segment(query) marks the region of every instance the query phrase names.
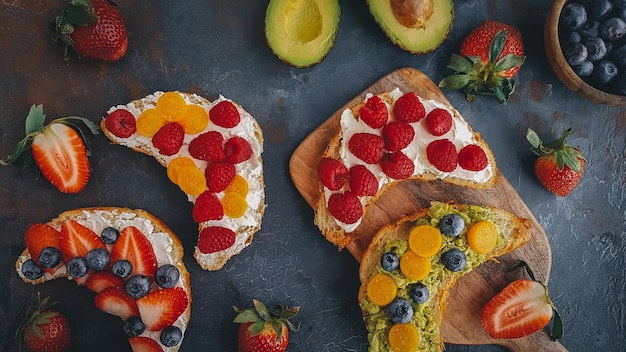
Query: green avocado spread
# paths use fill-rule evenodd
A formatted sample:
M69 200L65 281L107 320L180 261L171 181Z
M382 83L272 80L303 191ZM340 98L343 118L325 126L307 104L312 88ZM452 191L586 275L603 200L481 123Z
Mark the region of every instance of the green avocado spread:
M393 278L397 286L397 292L396 297L406 298L412 304L414 314L410 322L417 328L419 335L419 346L416 351L440 351L439 325L435 320L436 315L442 316L443 312L438 312L440 308L439 303L432 301L440 294L438 285L441 281L463 275L471 271L485 260L486 255L477 253L468 246L467 234L472 225L480 221L488 221L494 223L493 217L490 209L485 207L469 205L459 211L444 203L433 202L427 216L414 222L412 227L428 224L438 228L440 220L447 214L457 213L464 219L465 227L457 237L442 235L442 245L440 250L431 257L431 270L425 279L417 281L412 281L405 276L399 268L390 272L383 269L380 264L380 259L375 273L385 273ZM366 294L359 304L365 314L364 319L368 332L368 339L370 343L369 351L392 351L388 341L389 331L394 323L390 319L386 306L379 306L372 302ZM467 263L464 269L455 273L447 269L441 260L441 255L452 248L456 248L463 251L467 258ZM394 240L386 243L378 251L379 257L388 252L394 252L400 259L405 252L409 251L407 240ZM411 299L409 293L409 286L418 282L428 287L429 297L425 303L418 304ZM502 244L502 238L499 233L496 248Z

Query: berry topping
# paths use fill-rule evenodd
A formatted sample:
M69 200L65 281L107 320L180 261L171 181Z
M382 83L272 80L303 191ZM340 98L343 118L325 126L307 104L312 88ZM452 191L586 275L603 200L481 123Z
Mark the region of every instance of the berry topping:
M237 174L233 180L224 191L226 193L237 193L244 197L247 195L248 191L248 184L247 180L243 177Z
M177 182L182 191L189 195L198 195L205 191L207 187L207 181L204 173L199 169L195 166L186 166L178 169Z
M385 143L385 150L392 152L399 151L403 149L409 145L413 140L415 136L415 132L413 128L409 123L397 121L393 121L384 126L382 130L383 136Z
M421 283L416 283L409 286L409 295L414 302L418 304L420 304L424 303L428 300L429 296L429 291L427 287L423 284Z
M348 149L358 158L368 164L375 164L379 162L385 143L382 137L369 133L355 133L350 139L348 143Z
M123 138L128 138L136 132L136 122L134 117L132 113L125 109L118 109L108 114L105 120L105 125L107 129L113 134L118 137Z
M133 336L135 337L130 337L128 341L129 341L132 351L151 352L163 352L163 350L159 343L152 339L148 337L140 336Z
M409 247L415 254L424 257L429 257L434 255L438 252L442 245L442 237L440 231L436 227L429 225L419 225L411 230L408 241Z
M388 117L388 112L386 104L377 96L371 96L367 101L365 105L359 109L359 113L361 120L369 126L373 128L378 129L382 127L387 123Z
M451 236L456 237L462 232L465 227L465 223L463 218L459 215L455 213L447 214L447 215L443 216L439 224L440 231L447 236Z
M218 226L210 226L203 229L199 234L198 249L201 253L213 253L230 248L235 243L236 237L236 233L231 230L230 229Z
M160 337L160 341L164 346L169 347L173 347L177 345L181 342L182 338L182 331L176 326L169 326L162 330Z
M208 191L206 191L198 196L193 207L192 214L193 220L199 223L206 221L213 220L218 220L222 219L224 215L224 211L221 203L216 194Z
M399 268L399 259L397 255L393 252L385 252L381 257L381 265L382 269L383 269L390 272L395 270Z
M429 112L425 120L427 129L432 135L437 136L441 136L449 132L452 126L453 121L450 112L445 109L437 108Z
M143 297L149 293L152 290L153 286L152 282L147 276L139 274L140 275L135 275L130 277L126 283L124 288L126 293L132 297L136 299Z
M62 255L59 249L54 247L46 247L40 251L37 261L42 268L47 269L54 268L61 263Z
M59 240L60 234L58 231L46 224L41 224L37 223L29 226L25 235L25 243L31 258L35 260L39 260L39 265L46 268L40 260L41 253L44 249L49 247L54 248L59 248Z
M560 15L559 22L562 27L567 30L574 31L580 28L587 20L587 13L586 9L583 5L576 3L567 3L563 8Z
M111 262L115 263L120 260L128 260L132 265L132 275L141 274L152 277L157 267L157 262L153 247L149 240L142 234L140 230L133 226L129 226L123 229L115 245L113 246L110 257Z
M349 172L350 178L350 191L357 196L373 196L377 193L378 189L378 181L372 172L368 170L365 166L361 165L357 165L350 168Z
M370 300L373 303L379 306L384 306L392 302L396 296L397 290L397 286L393 278L387 274L381 273L376 273L372 278L367 285L367 295Z
M184 156L180 156L175 158L171 160L167 166L167 173L168 177L174 184L178 184L178 178L179 170L184 167L196 167L195 162L190 158Z
M199 105L192 104L187 106L187 109L182 120L178 122L182 125L182 126L186 134L194 134L202 132L207 126L209 120L208 115L206 111L203 107Z
M147 109L142 112L138 117L136 121L136 129L139 134L146 137L153 137L165 123L164 117L162 115L158 110L154 109Z
M400 259L400 268L402 272L405 276L411 280L419 281L427 277L431 270L431 261L429 257L423 257L416 254L413 251L409 250L404 253Z
M238 193L234 192L225 193L225 194L221 201L222 206L224 210L225 215L231 218L238 218L244 215L247 205L246 201L244 197Z
M498 239L498 231L495 225L487 221L479 221L470 228L467 235L468 244L475 252L482 254L486 254L492 251L496 247Z
M456 272L462 271L466 267L467 259L465 253L459 249L453 248L441 254L441 260L444 265L448 270Z
M351 192L346 192L344 193L336 193L330 196L328 203L328 211L338 220L347 224L352 224L357 222L363 215L363 208L357 196Z
M405 94L396 101L393 108L393 112L395 119L399 121L409 122L417 122L425 117L426 112L424 107L420 100L414 92L410 92Z
M133 268L132 263L127 260L124 259L113 262L112 269L113 274L121 278L125 278L129 276L132 272Z
M176 266L169 264L165 264L157 269L155 276L155 281L158 286L162 288L170 288L175 286L179 279L180 275L180 271Z
M158 331L172 325L185 310L188 304L188 298L186 292L179 286L174 288L166 289L154 291L139 299L136 302L141 318L145 325L147 330L152 331Z
M152 138L152 142L155 148L157 148L162 155L173 155L179 151L183 143L184 135L184 131L182 127L179 123L175 122L164 124Z
M426 151L428 160L434 167L443 172L451 172L455 170L457 166L457 153L455 145L449 139L440 139L432 142L427 146Z
M223 146L223 137L221 133L216 131L209 131L198 136L191 141L189 145L189 152L191 156L197 159L211 162L218 161L223 161L225 158L225 154Z
M117 240L119 236L119 232L116 228L112 227L107 227L102 230L102 231L100 235L101 239L105 244L110 245L114 244Z
M61 234L59 238L59 248L62 253L64 262L67 263L74 257L87 257L88 252L96 248L105 248L104 244L97 235L90 229L73 220L67 220L62 223Z
M227 140L224 147L225 161L233 164L237 164L248 160L252 155L252 149L250 144L247 140L243 138L238 136L234 136Z
M28 259L22 263L21 270L21 271L25 278L29 279L30 280L34 280L38 279L43 276L44 272L35 262L34 260L30 259Z
M216 163L209 164L206 169L205 174L208 185L208 189L212 192L221 192L231 183L234 178L236 174L236 169L234 165L224 162L214 162Z
M156 105L156 109L161 113L165 120L170 122L175 121L179 121L183 119L185 115L187 109L187 105L183 97L179 93L175 92L166 92L158 98Z
M69 260L66 265L67 267L67 271L70 276L74 278L81 278L88 274L88 269L86 261L84 257L78 257L78 256Z
M472 171L480 171L486 168L488 164L488 160L486 154L483 149L479 145L471 144L464 147L459 151L458 156L458 163L461 168Z
M389 344L392 351L416 351L419 346L419 342L420 338L419 333L415 325L411 324L394 324L391 328L388 335Z
M131 317L140 315L134 299L124 291L124 289L116 287L111 287L103 290L96 294L94 301L97 308L107 313L120 317L125 320Z
M349 173L345 165L341 162L335 159L331 158L322 158L318 164L317 170L319 179L321 183L330 190L337 190L342 188Z
M110 260L110 255L106 248L95 248L87 253L86 258L86 263L89 268L96 271L101 271L105 269L108 265Z
M410 302L403 298L397 297L389 304L388 309L388 313L390 318L392 322L397 323L401 323L405 324L410 322L413 316L414 312Z
M145 330L145 325L142 321L140 317L136 316L134 316L129 318L124 322L123 326L123 330L126 335L130 337L141 335Z
M234 128L239 124L240 120L240 115L236 107L232 102L228 101L221 101L211 108L209 112L209 117L212 122L218 126L226 128Z
M106 271L102 271L98 272L95 272L90 275L85 284L86 287L93 292L97 293L107 288L112 287L122 288L124 285L124 281L120 277L116 276L110 272Z
M412 160L407 157L404 153L400 152L396 152L394 153L387 153L381 158L380 163L382 170L388 177L399 180L409 178L413 174L414 170L414 165Z

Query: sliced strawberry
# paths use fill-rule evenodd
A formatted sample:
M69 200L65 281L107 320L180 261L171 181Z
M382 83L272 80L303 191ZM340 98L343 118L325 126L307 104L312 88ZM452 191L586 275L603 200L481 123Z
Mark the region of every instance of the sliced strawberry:
M138 307L133 298L124 291L124 289L116 287L110 287L101 291L95 296L94 301L96 307L105 312L120 317L124 320L128 319L130 317L139 315Z
M154 340L148 337L138 336L129 338L129 342L133 352L162 352L163 350L161 346Z
M133 226L129 226L123 229L111 251L110 260L111 265L117 261L124 259L129 261L133 267L132 275L141 274L152 277L157 267L157 262L153 247L149 240L144 236L140 230Z
M61 191L65 193L77 193L83 190L86 185L90 175L90 168L84 143L79 134L72 128L62 123L52 123L44 128L42 133L37 134L32 141L32 150L35 160L43 175L54 185Z
M97 248L106 248L105 245L97 234L90 229L73 220L67 220L62 223L61 234L59 238L59 248L63 256L63 260L66 264L71 259L78 256L85 257L90 250Z
M58 231L46 224L35 223L28 227L25 236L25 244L31 257L35 262L39 263L38 259L41 252L44 248L51 247L59 249L59 238L61 234ZM62 262L54 268L41 268L44 270L52 274L54 274L58 268L64 265Z
M186 292L180 287L173 288L154 291L136 301L140 316L145 325L147 330L154 331L161 330L168 326L172 325L186 309L188 304L188 298Z
M93 272L85 282L85 286L90 290L94 292L98 293L109 287L115 287L120 288L124 287L124 281L119 277L107 271L101 271L97 272Z

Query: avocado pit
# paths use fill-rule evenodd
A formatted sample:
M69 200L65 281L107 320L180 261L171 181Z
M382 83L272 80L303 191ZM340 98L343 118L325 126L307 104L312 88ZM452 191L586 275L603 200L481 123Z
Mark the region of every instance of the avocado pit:
M426 26L434 12L433 0L390 0L391 9L396 19L404 26L410 28L423 28Z

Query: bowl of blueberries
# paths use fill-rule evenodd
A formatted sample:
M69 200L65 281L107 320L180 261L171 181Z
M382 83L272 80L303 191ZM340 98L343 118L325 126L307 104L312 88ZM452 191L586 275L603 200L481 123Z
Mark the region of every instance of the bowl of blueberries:
M571 90L594 102L610 105L626 106L626 0L555 0L546 20L544 36L545 49L551 66L560 80Z

